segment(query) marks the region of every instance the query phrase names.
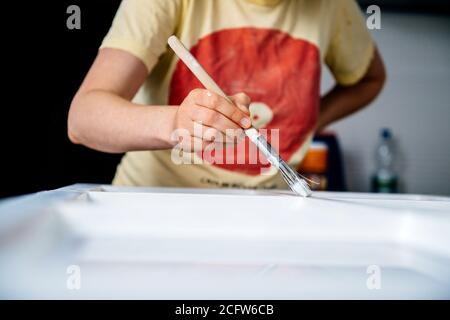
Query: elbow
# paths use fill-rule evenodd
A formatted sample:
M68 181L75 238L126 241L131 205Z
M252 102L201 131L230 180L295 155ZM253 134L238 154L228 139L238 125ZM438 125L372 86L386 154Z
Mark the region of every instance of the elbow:
M385 84L386 82L386 75L384 72L379 74L371 80L368 89L369 94L368 95L368 100L367 104L369 104L378 98L382 92Z
M77 136L74 130L69 127L68 126L68 130L67 132L69 140L74 144L81 144L80 140Z
M381 92L384 87L387 80L387 74L386 69L384 65L384 63L381 67L378 77L379 90L379 94Z
M387 80L387 73L385 65L383 60L380 54L377 49L376 53L375 58L372 65L372 75L373 81L377 90L376 90L377 95L381 93L381 92L384 87Z
M374 89L374 99L378 97L382 92L384 87L387 80L386 71L385 73L384 68L382 73L380 73L375 82Z
M377 77L372 80L372 96L373 94L372 100L376 99L381 93L382 92L386 82L386 74L384 73L380 73Z
M67 122L67 134L70 141L75 144L81 144L80 125L77 113L78 113L77 110L76 97L75 97L72 102L69 111Z
M368 102L369 103L376 99L382 92L384 87L387 80L386 70L383 64L380 64L376 70L372 70L372 72L366 76L363 81L366 85Z

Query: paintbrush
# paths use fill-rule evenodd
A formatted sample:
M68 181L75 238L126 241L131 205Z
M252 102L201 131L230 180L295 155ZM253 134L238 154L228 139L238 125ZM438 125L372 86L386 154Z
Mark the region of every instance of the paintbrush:
M259 149L266 157L271 164L281 172L282 176L288 185L295 194L305 197L311 196L311 191L307 182L283 160L267 141L264 136L259 133L254 127L252 127L244 131L249 138ZM171 36L168 40L168 44L179 58L181 59L207 90L209 90L225 98L231 103L233 103L217 84L176 36Z

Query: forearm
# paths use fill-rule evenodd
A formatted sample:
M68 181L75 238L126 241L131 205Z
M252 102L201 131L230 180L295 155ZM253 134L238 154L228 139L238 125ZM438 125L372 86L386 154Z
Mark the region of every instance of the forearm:
M170 137L173 126L174 116L176 112L176 107L170 106L145 106L132 103L110 92L99 90L91 90L77 95L73 100L68 119L68 133L71 141L103 152L120 153L130 151L163 149L172 148Z
M321 99L320 113L317 125L317 131L321 130L333 122L353 113L363 108L376 98L382 89L386 79L386 73L382 59L377 49L375 49L374 57L364 77L357 83L351 86L346 87L337 85Z
M337 85L321 99L320 113L317 125L317 131L320 131L330 124L351 114L361 109L370 103L377 96L380 91L382 86L379 81L363 81L355 85L349 87L345 87Z

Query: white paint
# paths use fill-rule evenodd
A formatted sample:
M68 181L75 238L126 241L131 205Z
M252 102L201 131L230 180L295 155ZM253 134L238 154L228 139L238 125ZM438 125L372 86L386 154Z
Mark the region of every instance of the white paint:
M303 197L309 197L312 193L307 184L303 179L300 179L298 180L290 186L293 191L299 195Z
M356 299L445 299L450 297L450 236L448 232L450 225L450 198L317 192L309 199L293 196L290 192L272 191L128 188L89 186L74 186L51 192L46 192L0 204L0 237L6 240L0 244L0 296L7 298L57 298L216 299ZM64 271L69 261L83 269L83 290L67 290L64 285L66 275ZM367 266L378 265L382 271L382 290L367 290ZM24 228L27 233L13 233Z
M398 147L398 167L401 180L401 191L409 193L450 195L450 92L449 88L450 78L449 58L450 54L450 19L444 16L410 15L387 13L383 12L383 29L372 31L386 63L388 75L388 81L382 94L373 104L363 111L330 127L338 133L344 154L346 176L350 191L368 191L370 186L370 176L374 169L374 151L378 138L380 127L391 127ZM333 84L328 72L323 73L323 93Z

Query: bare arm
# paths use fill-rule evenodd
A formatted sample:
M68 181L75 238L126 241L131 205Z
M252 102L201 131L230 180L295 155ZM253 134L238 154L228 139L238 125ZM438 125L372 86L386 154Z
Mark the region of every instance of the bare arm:
M337 85L321 99L321 108L317 126L317 131L319 132L331 123L355 112L361 109L374 100L379 93L380 93L386 78L385 68L381 57L377 49L366 74L359 82L354 85L345 87L343 86Z
M75 143L83 144L91 148L107 152L118 153L130 150L141 150L149 148L169 148L170 144L167 139L170 126L173 109L155 106L150 108L132 103L130 101L146 78L148 74L147 68L139 59L123 51L111 49L101 49L96 59L72 102L68 119L68 134L71 141ZM159 121L155 119L164 119L167 121Z
M101 50L71 104L68 120L68 135L71 141L100 151L116 153L138 150L150 150L171 148L175 142L170 139L174 129L181 128L191 131L192 123L200 121L221 132L227 129L244 127L240 122L242 118L247 118L247 113L245 109L239 108L214 95L207 94L206 90L197 90L192 94L181 104L182 108L175 106L148 106L140 105L130 102L133 97L148 75L148 71L145 65L139 59L124 51L106 48ZM248 97L240 95L234 101L245 106L249 104Z

